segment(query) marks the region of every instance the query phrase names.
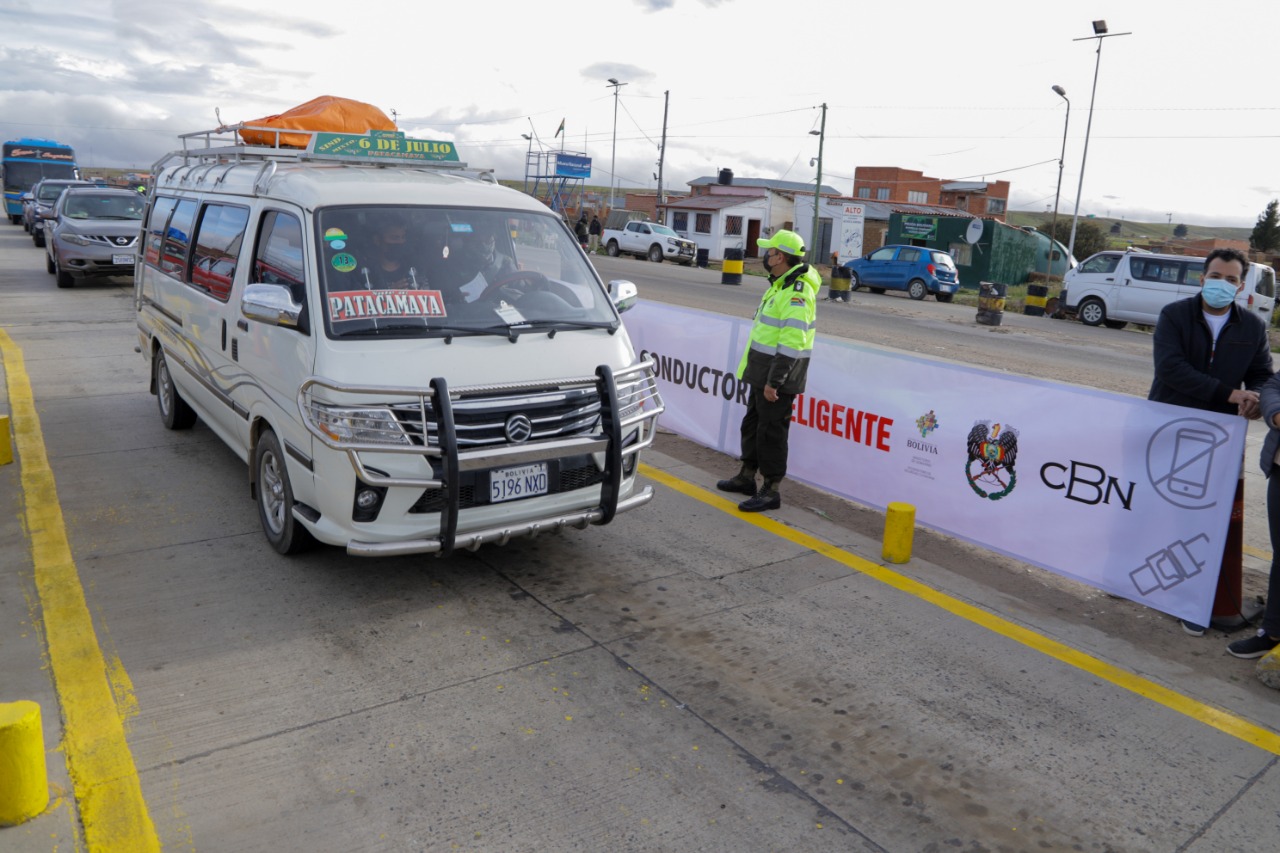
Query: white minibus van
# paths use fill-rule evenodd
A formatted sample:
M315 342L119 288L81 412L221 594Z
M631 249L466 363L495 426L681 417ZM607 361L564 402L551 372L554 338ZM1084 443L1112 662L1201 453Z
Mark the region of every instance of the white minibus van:
M601 281L561 217L523 193L497 185L490 173L467 170L451 143L409 139L399 132L311 133L305 150L241 145L223 129L182 136L184 147L156 163L135 280L138 338L165 426L182 430L199 418L244 460L266 538L281 553L293 553L314 538L357 555L446 554L540 532L604 523L651 500L653 488L636 483L640 451L652 443L662 406L650 361L639 360L619 315L637 299L634 283Z
M1165 304L1197 294L1201 287L1205 258L1191 256L1158 254L1130 248L1124 251L1104 251L1093 255L1064 275L1061 302L1066 310L1076 314L1084 324L1093 326L1104 324L1110 328L1122 328L1130 322L1154 326ZM1256 314L1269 326L1275 303L1275 271L1263 264L1251 263L1246 273L1246 281L1236 300L1241 308Z

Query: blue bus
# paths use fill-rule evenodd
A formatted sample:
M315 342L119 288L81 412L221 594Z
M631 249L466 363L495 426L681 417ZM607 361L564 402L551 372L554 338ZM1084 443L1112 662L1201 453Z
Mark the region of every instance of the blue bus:
M46 178L61 179L75 179L79 177L79 170L75 160L75 153L70 146L51 140L25 138L4 142L0 155L0 168L3 172L3 186L5 213L14 225L21 221L22 207L21 196L30 190L35 183Z

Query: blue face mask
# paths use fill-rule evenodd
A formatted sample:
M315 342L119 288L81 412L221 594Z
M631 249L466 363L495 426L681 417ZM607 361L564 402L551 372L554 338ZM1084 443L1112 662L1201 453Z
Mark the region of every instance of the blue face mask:
M1224 279L1206 279L1202 289L1202 297L1205 303L1211 307L1217 309L1227 307L1235 300L1237 293L1237 287Z

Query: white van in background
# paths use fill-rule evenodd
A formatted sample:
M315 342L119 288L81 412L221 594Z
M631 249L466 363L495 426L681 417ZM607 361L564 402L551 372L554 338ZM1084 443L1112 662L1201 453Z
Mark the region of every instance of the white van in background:
M1158 254L1130 248L1124 251L1108 250L1091 256L1064 276L1061 303L1068 312L1075 313L1084 324L1120 329L1130 322L1154 326L1164 305L1198 294L1202 284L1204 257ZM1275 271L1265 265L1252 263L1246 273L1246 283L1236 300L1241 308L1256 313L1269 327L1275 303Z
M1245 286L1237 298L1237 302L1241 307L1258 315L1269 328L1272 323L1272 318L1275 306L1276 290L1276 272L1272 267L1258 263L1251 263L1247 272Z
M313 538L362 556L452 552L538 533L604 523L651 500L653 489L638 482L639 452L652 443L662 406L650 361L639 360L619 315L637 300L635 284L616 280L605 287L561 218L539 201L464 167L451 143L409 139L399 132L313 133L305 150L240 145L233 135L240 127L184 135L184 147L156 163L135 276L138 347L148 361L162 421L170 430L191 427L197 416L248 464L248 481L267 540L280 553L293 553Z

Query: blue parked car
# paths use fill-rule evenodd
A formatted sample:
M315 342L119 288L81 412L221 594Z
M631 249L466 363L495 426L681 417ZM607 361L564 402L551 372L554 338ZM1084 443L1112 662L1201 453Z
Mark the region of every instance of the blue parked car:
M875 250L863 257L847 262L844 266L850 271L851 287L855 291L865 287L874 293L882 293L886 290L905 290L912 299L921 300L932 293L939 302L951 302L959 286L958 273L952 257L945 251L924 247L900 245L889 245Z

